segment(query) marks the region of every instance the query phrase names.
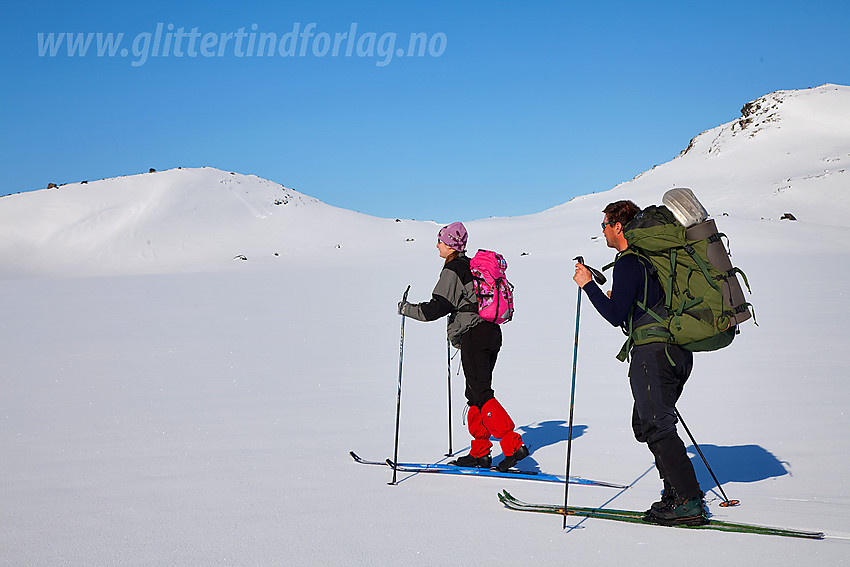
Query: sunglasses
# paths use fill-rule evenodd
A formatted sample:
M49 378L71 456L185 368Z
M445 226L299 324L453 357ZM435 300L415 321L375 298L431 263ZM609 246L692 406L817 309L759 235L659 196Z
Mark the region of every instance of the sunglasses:
M601 225L603 231L608 226L612 226L616 224L618 222L616 221L610 221L608 222L602 222Z

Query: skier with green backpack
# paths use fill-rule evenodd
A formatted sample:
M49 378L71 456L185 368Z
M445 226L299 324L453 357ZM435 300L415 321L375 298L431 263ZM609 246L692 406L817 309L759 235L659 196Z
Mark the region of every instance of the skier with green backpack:
M676 404L693 367L693 351L714 350L729 345L736 332L736 325L751 316L736 277L738 271L731 267L721 236L689 190L676 189L664 196L669 206L649 207L641 211L632 201L618 201L605 206L602 227L607 245L618 252L613 267L612 290L608 296L594 283L590 270L581 263L576 264L574 280L584 291L598 312L613 325L622 327L628 337L617 359L629 361L629 379L634 400L632 426L636 439L648 445L664 484L663 497L646 512L645 521L668 525L700 525L707 521L701 491L692 465L677 430Z

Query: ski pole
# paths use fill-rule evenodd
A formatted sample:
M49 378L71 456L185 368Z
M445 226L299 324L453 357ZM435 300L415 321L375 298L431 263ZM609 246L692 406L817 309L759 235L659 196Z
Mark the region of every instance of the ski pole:
M451 344L449 339L447 339L447 354L448 388L448 452L445 456L449 457L453 456L452 443L452 426L451 417L452 413L451 408Z
M568 506L568 496L571 456L572 433L574 409L574 403L578 347L579 341L580 311L582 287L578 287L575 334L572 373L569 416L568 429L568 439L566 460L564 506L564 514L563 527L565 530L567 526ZM606 279L602 274L589 266L584 266L589 269L599 285L605 284ZM573 259L583 265L585 265L582 255Z
M673 408L677 417L682 424L697 451L716 484L722 495L725 500L719 505L722 507L728 507L740 505L740 500L730 500L725 493L720 483L710 467L708 462L700 448L683 419L677 408Z
M578 287L575 334L573 357L572 375L570 401L568 429L568 439L566 459L564 502L564 510L563 529L567 528L568 504L568 494L571 456L572 434L576 373L579 333L580 311L582 288Z
M396 485L398 456L399 425L400 419L400 410L402 386L403 348L404 344L404 332L405 316L402 312L401 317L401 331L400 336L399 359L398 391L397 396L397 409L395 429L394 458L393 456L393 475L392 482L387 484ZM406 302L410 286L408 285L403 295L402 304Z

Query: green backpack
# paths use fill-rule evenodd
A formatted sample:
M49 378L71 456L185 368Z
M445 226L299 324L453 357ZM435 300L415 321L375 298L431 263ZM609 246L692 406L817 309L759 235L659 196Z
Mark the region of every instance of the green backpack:
M623 362L632 346L658 342L677 344L690 351L712 351L730 345L737 331L737 326L751 317L750 303L746 302L736 274L741 274L749 291L749 285L745 274L732 266L725 246L713 220L707 220L686 229L666 206L650 206L640 212L624 229L624 235L630 246L616 257L636 253L648 266L663 288L665 297L663 303L654 306L646 305L646 290L643 299L636 304L648 314L635 321L633 307L624 326L628 338L617 358Z

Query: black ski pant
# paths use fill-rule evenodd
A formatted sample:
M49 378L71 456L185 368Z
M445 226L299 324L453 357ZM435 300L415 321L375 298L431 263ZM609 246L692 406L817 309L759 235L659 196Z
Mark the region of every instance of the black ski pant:
M488 321L482 321L463 334L461 342L461 361L464 372L466 385L465 394L469 404L480 408L488 401L494 397L494 392L492 388L492 375L502 343L502 334L499 325Z
M510 416L495 397L492 387L492 375L502 343L502 336L500 326L488 321L482 321L463 334L461 344L461 359L466 381L466 389L465 394L469 404L468 421L469 431L473 438L470 452L472 456L479 457L489 454L492 444L490 440L491 436L499 439L502 451L505 456L513 455L523 444L522 437L514 431L515 425Z
M629 374L634 401L632 420L633 432L637 440L647 444L655 459L657 469L666 486L671 486L680 498L688 499L702 495L692 464L676 428L677 421L675 406L693 367L693 353L675 345L667 345L662 342L632 347Z

